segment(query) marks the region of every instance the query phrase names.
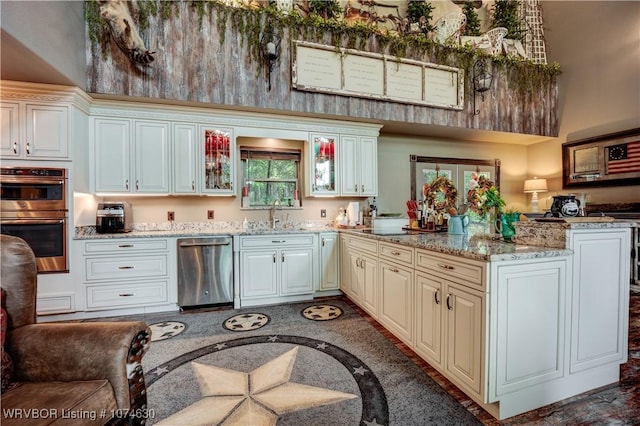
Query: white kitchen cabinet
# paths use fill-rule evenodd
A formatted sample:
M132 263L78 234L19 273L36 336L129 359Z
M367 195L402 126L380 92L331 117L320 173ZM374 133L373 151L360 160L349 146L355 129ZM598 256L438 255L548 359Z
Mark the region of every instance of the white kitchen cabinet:
M83 274L82 279L83 283L86 309L88 311L115 309L130 307L145 307L165 304L169 304L172 292L169 286L176 281L171 279L174 270L169 266L174 258L171 254L168 239L139 239L121 238L123 239L95 240L82 242Z
M351 300L375 318L377 319L378 315L378 245L377 241L364 238L349 236L345 236L345 242L342 246L343 252L342 258L346 261L346 266L343 262L343 280L341 283L341 288L345 288L344 292L351 298Z
M490 295L492 308L490 332L493 347L489 349L491 362L489 366L489 402L499 401L519 392L535 386L543 387L547 383L565 376L567 341L569 286L567 282L567 259L562 260L505 262L494 265L492 272L495 276ZM535 393L528 396L533 401Z
M240 237L240 300L241 306L249 306L290 301L310 300L317 285L317 273L319 266L317 259L317 234L291 235L272 234L274 235Z
M197 194L199 190L200 184L198 168L199 162L198 152L200 152L198 148L197 126L192 124L172 123L172 159L173 163L172 168L172 193L177 194Z
M340 136L340 155L339 159L340 169L340 194L344 196L377 196L378 191L377 172L378 168L377 159L377 139L373 137L366 137L346 135Z
M414 341L413 333L414 325L414 291L413 248L399 245L380 242L379 247L379 304L378 321L399 338L412 347Z
M479 262L461 261L453 257L422 250L416 250L415 296L415 313L416 333L415 350L435 367L456 384L480 398L484 396L484 351L486 344L484 337L485 321L485 295L482 290L484 284L483 275L484 265ZM469 271L474 271L475 279L459 278L468 275Z
M69 106L34 102L3 102L0 111L2 128L0 146L0 154L3 159L48 160L69 160L69 140L71 132L71 115L69 111Z
M340 253L339 234L336 232L325 232L319 234L320 250L320 278L319 291L332 291L339 290L340 286Z
M444 368L442 353L443 317L442 303L445 285L444 279L437 276L416 271L415 276L415 325L416 333L414 350L431 364L438 367L440 370Z
M95 192L112 193L124 193L165 194L169 192L169 125L165 122L104 118L93 118Z
M310 174L308 181L309 182L308 193L311 196L335 196L339 195L338 181L339 177L339 171L338 167L339 161L339 135L335 134L311 134L309 146L309 165L308 169Z
M120 193L131 193L131 121L126 119L93 118L92 123L94 154L94 166L95 192Z
M569 246L574 252L572 267L573 272L571 313L573 324L571 331L571 348L570 373L576 373L612 363L617 364L626 362L628 354L627 344L629 300L629 258L631 239L631 228L614 228L610 229L577 229L569 232Z
M413 327L414 323L413 312L414 289L413 270L405 266L380 260L379 265L379 306L378 321L400 339L409 345L413 345Z
M199 144L197 148L203 153L200 159L199 171L201 184L200 193L210 195L235 195L235 187L236 163L238 160L236 154L236 144L233 129L211 126L199 125Z

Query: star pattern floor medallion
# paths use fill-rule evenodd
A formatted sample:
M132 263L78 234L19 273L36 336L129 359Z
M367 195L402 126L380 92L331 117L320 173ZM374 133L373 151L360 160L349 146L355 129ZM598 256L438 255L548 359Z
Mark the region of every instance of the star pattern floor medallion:
M315 305L304 308L301 313L304 317L310 320L317 321L323 321L332 320L340 317L343 313L342 309L336 306L332 305Z
M279 415L293 411L330 404L359 397L357 395L301 384L289 382L299 348L296 346L291 350L268 362L248 373L192 362L202 394L202 399L162 421L158 425L195 424L240 424L258 426L266 426L275 425Z
M186 324L178 321L165 321L149 325L152 335L151 341L159 341L167 339L175 336L183 332L186 328Z
M226 329L232 331L249 331L258 329L269 323L270 319L267 315L259 313L246 313L233 316L224 321L223 326Z
M170 389L193 389L185 393L181 391L180 398L190 394L184 405L158 420L160 425L239 425L264 426L294 418L300 419L326 412L323 422L336 422L329 417L339 412L351 423L359 417L359 424L375 426L389 425L389 409L385 392L373 371L360 359L344 349L329 342L302 336L271 334L242 337L221 341L183 354L165 362L146 372L148 389L154 393L154 382L168 380L174 383ZM262 344L266 352L273 352L267 356L260 356ZM285 345L284 353L275 349L280 345ZM174 381L178 377L188 378L186 382ZM251 364L250 368L242 369L245 364ZM336 386L340 381L342 388Z

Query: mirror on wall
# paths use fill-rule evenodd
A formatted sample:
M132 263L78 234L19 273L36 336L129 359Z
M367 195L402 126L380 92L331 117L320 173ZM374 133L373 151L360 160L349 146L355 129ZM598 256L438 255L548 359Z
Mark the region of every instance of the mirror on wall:
M422 188L424 184L433 182L436 177L446 175L455 186L458 192L457 206L464 202L469 188L469 182L473 179L477 179L478 176L483 175L494 182L497 187L500 187L500 159L484 160L438 157L430 157L414 155L410 155L410 186L411 194L410 199L417 200L423 200Z

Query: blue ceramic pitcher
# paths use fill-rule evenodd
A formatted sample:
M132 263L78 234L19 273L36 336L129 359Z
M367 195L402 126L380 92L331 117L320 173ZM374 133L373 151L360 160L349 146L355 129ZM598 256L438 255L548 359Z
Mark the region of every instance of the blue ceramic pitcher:
M467 235L467 226L469 223L469 217L465 215L452 215L448 221L448 233L453 234L462 234Z

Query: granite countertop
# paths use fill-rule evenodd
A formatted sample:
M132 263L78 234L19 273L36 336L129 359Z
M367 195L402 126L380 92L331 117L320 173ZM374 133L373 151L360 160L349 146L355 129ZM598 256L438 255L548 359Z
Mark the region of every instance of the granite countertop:
M508 243L503 241L489 239L484 236L457 235L445 233L428 233L397 235L376 235L362 232L362 230L339 230L349 234L412 247L483 261L500 261L555 257L573 254L572 250Z
M172 222L134 224L132 232L122 233L111 233L103 234L97 233L95 226L86 226L76 227L73 239L78 240L95 240L129 238L157 238L182 237L237 236L308 233L314 233L336 231L330 222L322 221L306 221L304 222L289 222L277 225L275 229L271 228L268 222L250 222L245 230L242 222L192 222L170 223Z

